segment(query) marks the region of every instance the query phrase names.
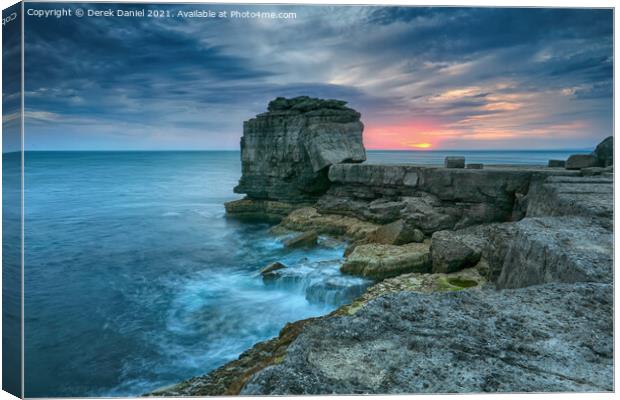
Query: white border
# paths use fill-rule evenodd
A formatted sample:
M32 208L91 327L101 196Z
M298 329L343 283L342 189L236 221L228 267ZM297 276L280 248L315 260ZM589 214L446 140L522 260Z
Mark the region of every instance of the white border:
M254 0L235 1L231 0L209 1L189 1L161 0L139 1L119 0L115 1L96 1L111 3L123 3L214 4L278 4L371 5L435 6L468 6L491 7L550 7L573 8L615 8L613 0L592 0L588 1L578 0L490 0L449 1L435 0L412 1L408 0L316 0L312 1L294 0L270 0L266 1ZM476 399L480 398L489 400L502 399L536 399L540 398L569 400L578 399L613 399L618 397L614 394L574 394L562 393L560 394L488 394L428 395L368 396L364 398L375 399L400 398L418 400L453 399ZM24 222L23 216L24 198L24 177L22 173L22 266L24 262L23 242ZM23 333L24 299L23 295L24 285L24 276L22 267L22 358L23 362L24 337ZM22 14L22 94L24 90L24 54L23 50L24 30L23 11ZM619 198L618 193L619 189L614 185L614 227L619 220L615 210ZM23 147L24 143L24 120L23 116L24 102L24 95L22 98L22 172L24 167ZM17 2L13 0L0 0L1 9L7 8ZM618 35L614 9L614 57ZM0 400L16 398L7 393L0 391ZM614 234L614 260L620 254ZM614 61L614 93L617 93L618 84L615 79L616 73L616 64ZM304 400L313 400L325 398L320 396L303 396ZM618 368L614 368L614 386L619 377ZM614 133L616 129L616 121L615 117L617 110L614 95ZM620 151L615 145L614 157L617 161ZM24 380L24 363L22 362L22 396ZM254 397L254 399L270 400L274 397L262 397ZM333 398L352 398L355 396L329 396ZM617 318L614 312L614 334L616 330L616 324ZM617 346L614 345L614 363L617 359L616 352ZM286 399L294 399L300 397L280 396ZM46 2L43 0L30 0L27 2ZM86 1L65 1L79 3L89 3ZM0 225L0 237L3 230ZM0 247L0 258L3 253ZM47 1L61 3L62 1ZM0 87L2 82L0 73ZM2 67L0 57L0 68ZM0 115L2 110L0 105ZM2 36L0 32L0 41Z

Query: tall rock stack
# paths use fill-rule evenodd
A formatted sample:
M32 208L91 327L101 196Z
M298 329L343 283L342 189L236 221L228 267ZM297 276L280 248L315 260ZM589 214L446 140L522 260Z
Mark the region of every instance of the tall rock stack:
M362 140L363 125L360 119L360 113L345 106L347 102L336 100L327 100L303 96L289 99L279 97L269 103L268 111L244 122L244 131L241 144L242 176L234 192L247 194L248 199L297 203L314 201L329 188L328 171L330 166L339 163L358 163L366 160L366 155Z

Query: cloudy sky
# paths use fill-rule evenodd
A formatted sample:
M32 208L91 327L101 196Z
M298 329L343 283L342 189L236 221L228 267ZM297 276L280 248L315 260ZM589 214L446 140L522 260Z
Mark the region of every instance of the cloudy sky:
M295 12L296 19L168 18L124 18L84 17L48 18L26 17L26 149L238 149L243 121L265 110L270 98L303 95L342 99L361 112L365 124L364 141L369 149L527 149L588 148L612 133L612 10L560 9L351 7L301 6L204 6L158 5L159 10L222 10ZM66 4L66 8L107 9L110 4L86 5ZM44 8L43 4L27 3L26 8ZM112 9L142 9L125 4Z
M21 99L20 95L21 87L21 63L17 60L20 60L20 37L21 27L20 20L17 18L3 26L2 51L3 66L2 71L3 90L2 97L3 112L2 119L2 152L13 152L21 150ZM10 19L12 14L18 11L18 7L12 6L2 11L3 19Z

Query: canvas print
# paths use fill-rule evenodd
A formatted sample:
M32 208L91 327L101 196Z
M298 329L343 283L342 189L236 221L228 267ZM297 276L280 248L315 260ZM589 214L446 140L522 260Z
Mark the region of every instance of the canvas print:
M613 392L613 8L558 8L293 5L22 2L3 11L3 389L19 397L89 397L552 392Z

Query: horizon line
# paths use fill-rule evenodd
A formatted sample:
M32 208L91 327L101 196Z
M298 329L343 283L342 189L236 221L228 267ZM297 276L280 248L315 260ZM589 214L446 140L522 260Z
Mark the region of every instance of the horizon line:
M210 152L239 152L242 150L236 149L35 149L26 149L22 150L2 152L2 154L8 154L24 152ZM545 152L585 151L590 151L594 148L583 147L579 148L548 148L534 149L518 148L514 149L508 148L484 149L366 149L366 151L375 152L413 152L418 153L443 151L443 152L476 151L480 152L507 151L522 151Z

